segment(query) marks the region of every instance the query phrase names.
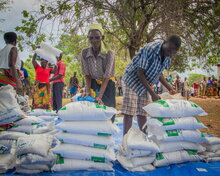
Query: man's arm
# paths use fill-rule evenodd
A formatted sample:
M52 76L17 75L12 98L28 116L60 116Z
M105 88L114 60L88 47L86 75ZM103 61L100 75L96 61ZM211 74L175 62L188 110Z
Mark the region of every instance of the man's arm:
M148 82L145 77L144 72L145 70L139 67L137 72L138 76L138 77L140 80L140 81L144 86L150 94L152 96L152 100L155 101L160 99L160 96L159 96L153 91L148 83Z
M159 79L159 80L168 90L171 95L176 94L176 92L166 80L163 75L164 74L162 74Z
M38 64L36 60L36 58L37 54L35 53L32 59L32 63L34 67L35 68L36 68Z
M51 71L52 74L55 74L57 70L57 66L55 65Z
M18 53L17 48L15 47L13 47L10 52L9 55L9 65L10 71L12 75L13 79L14 78L16 85L16 90L17 94L23 95L23 87L20 77L19 78L18 73L16 67L15 67L17 59Z
M57 75L50 79L50 83L51 82L55 80L59 79L63 76L60 74L58 75Z
M102 99L103 96L109 81L109 78L104 78L102 82L101 88L100 89L99 94L96 99L99 104L103 104Z

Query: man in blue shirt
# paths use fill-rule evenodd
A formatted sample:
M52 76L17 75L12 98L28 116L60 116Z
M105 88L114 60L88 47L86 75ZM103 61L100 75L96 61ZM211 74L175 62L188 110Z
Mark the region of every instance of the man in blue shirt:
M175 91L170 85L164 77L162 73L164 69L168 69L170 67L171 57L176 54L181 45L181 41L180 37L176 35L171 35L173 36L168 37L166 41L157 41L146 44L143 48L142 47L126 68L125 72L123 76L124 86L124 91L122 108L122 112L124 115L124 135L126 134L132 125L132 120L133 116L137 116L138 123L140 130L144 131L147 129L141 129L146 122L146 113L142 108L147 105L150 101L150 95L153 102L160 99L159 95L154 92L151 86L153 86L158 79L168 90L169 90L170 94L175 94Z
M26 91L29 95L28 91L29 93L28 89L30 88L30 85L29 78L27 70L22 66L24 66L24 62L22 60L21 62L21 67L20 71L21 75L21 80L23 84L24 89L25 87L25 93Z

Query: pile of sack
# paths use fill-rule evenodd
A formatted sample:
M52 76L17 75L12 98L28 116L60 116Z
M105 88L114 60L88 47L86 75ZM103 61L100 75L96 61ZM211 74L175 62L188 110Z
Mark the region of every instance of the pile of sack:
M202 108L196 104L192 102L184 100L169 99L167 100L159 100L151 103L144 107L145 111L153 117L148 119L146 123L147 127L147 132L154 134L153 139L159 147L159 152L156 156L156 160L153 163L155 167L167 166L167 165L180 163L194 161L200 161L201 157L197 154L200 152L204 152L206 149L200 144L208 142L203 133L197 130L201 128L206 128L201 122L193 116L200 115L207 115Z
M49 121L48 122L52 121L56 121L58 118L57 113L55 111L46 109L33 109L35 110L31 110L29 113L29 116L35 116L45 121Z
M15 172L17 173L30 174L41 173L39 172L49 171L52 166L55 162L56 160L56 156L51 152L51 148L55 145L54 137L53 136L48 134L44 134L38 135L39 134L35 134L33 135L26 135L28 136L18 138L15 149L17 158L16 159L16 163L15 168L16 168Z
M119 131L118 127L114 124L112 124L110 120L112 116L118 113L116 109L105 106L106 105L101 106L96 103L84 101L77 102L72 102L63 107L58 113L58 116L64 121L56 125L56 129L60 130L59 134L55 134L56 138L60 140L61 144L52 149L53 152L58 155L58 159L56 163L52 168L52 171L62 171L85 170L94 170L111 171L113 170L111 162L115 160L114 145L114 140L112 135L118 133Z
M124 137L122 146L119 146L119 150L116 155L117 159L124 168L129 171L136 172L142 172L154 170L155 168L152 164L154 161L156 157L156 153L160 152L159 151L159 148L155 142L145 134L136 127L132 127Z
M21 118L24 117L25 114L22 111L17 101L15 92L14 91L12 86L8 85L6 86L4 86L0 87L0 98L0 125L7 124L8 124Z
M216 137L206 137L206 138L208 142L204 144L202 144L206 149L207 150L199 155L207 162L216 162L220 161L220 138Z

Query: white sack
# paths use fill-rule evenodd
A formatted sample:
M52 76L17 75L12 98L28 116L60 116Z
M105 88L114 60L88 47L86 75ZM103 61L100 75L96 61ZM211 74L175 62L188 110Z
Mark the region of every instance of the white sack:
M15 93L12 86L8 85L6 86L4 86L0 87L0 121L0 125L5 124L6 124L10 123L24 116L24 114L21 110L19 104L18 106L17 100L15 97Z
M114 146L114 140L112 136L100 136L92 135L78 134L68 133L60 132L54 135L58 139L63 143L75 144L79 145L90 146L90 147L106 149L111 146Z
M59 118L58 117L54 115L50 116L51 115L47 116L46 115L44 116L38 116L39 118L45 121L55 121Z
M15 165L15 159L16 157L15 152L15 148L13 147L10 152L11 153L5 154L0 154L0 174L3 173L5 173L8 169L12 169Z
M5 146L9 149L11 149L13 144L15 144L16 140L5 140L7 139L3 140L4 139L0 140L0 145L4 145Z
M118 127L110 121L65 121L63 122L62 122L57 125L56 124L56 129L70 133L85 134L96 135L109 136L118 133L120 131Z
M211 152L217 152L215 151L220 150L220 144L202 144L206 149L206 151Z
M42 48L39 48L35 50L35 54L36 52L37 56L40 56L40 58L45 60L49 62L49 63L56 64L57 63L57 59L56 58L53 54Z
M72 102L66 105L60 110L58 112L58 116L65 121L70 121L74 120L83 121L90 121L97 120L95 121L104 120L109 120L111 119L113 115L118 114L118 112L115 108L97 104L97 103L85 101L78 101L76 102Z
M50 169L48 165L42 164L23 164L21 165L16 165L16 169L19 169L17 168L21 169L34 170L49 171Z
M16 153L17 155L21 155L30 153L40 155L46 157L48 154L49 150L51 147L53 140L53 136L44 134L40 134L42 135L30 135L26 137L22 137L17 140L17 144Z
M113 147L106 150L102 149L95 148L83 146L82 145L66 144L65 143L57 146L55 147L50 150L56 154L58 154L65 158L76 159L85 160L89 160L97 162L108 162L113 161L115 160L115 156L114 149Z
M26 174L35 174L43 172L43 170L31 170L20 168L16 168L15 173Z
M148 119L146 123L148 132L149 130L150 132L152 128L158 129L159 128L165 130L183 129L184 130L193 130L202 128L206 128L202 122L194 117L184 117L182 118L152 118Z
M25 116L27 117L15 122L14 124L19 125L34 125L45 124L45 121L38 117L34 116Z
M113 171L113 167L112 163L103 163L90 161L84 160L71 159L65 158L61 158L51 169L51 170L56 172L63 171L71 171L80 170L97 171Z
M135 167L133 163L132 164L131 160L122 155L118 153L117 152L116 158L117 156L117 159L123 168L124 168L129 171L134 172L143 172L155 170L155 167L151 164L147 164L140 166Z
M161 153L162 152L170 152L182 150L187 149L193 150L197 150L199 152L203 152L207 149L201 145L197 143L190 142L184 141L167 142L159 142L158 140L158 145Z
M206 158L205 161L208 162L219 162L220 161L220 157L208 157L210 158Z
M146 134L145 134L136 127L132 127L124 137L123 142L123 146L125 149L125 150L129 149L142 150L153 151L151 152L156 153L160 150L159 149L157 145L152 139L148 138Z
M54 155L50 150L48 154L46 157L45 157L38 155L29 153L25 155L19 156L17 157L16 162L17 165L32 164L38 164L51 165L51 166L55 163L56 159L56 155Z
M156 135L157 140L165 142L185 141L197 143L206 143L207 141L203 133L198 130L173 130L165 131L161 130L160 132L157 128L157 130L151 131L154 135Z
M187 162L191 162L200 161L201 159L201 157L199 157L196 151L192 151L188 150L189 151L181 150L183 151L179 151L164 153L160 153L156 154L156 159L153 164L156 167L169 166L167 165L182 163Z
M0 131L0 140L16 140L20 137L25 137L29 135L20 132L6 131Z
M44 42L41 42L40 47L41 48L47 51L55 56L60 57L60 54L63 52L57 48L51 46Z
M55 111L51 110L41 109L36 109L32 110L29 114L31 116L52 116L52 115L56 116L57 115Z
M220 138L216 137L206 137L207 141L207 144L220 144Z
M144 110L153 117L165 117L169 118L186 117L200 115L207 115L203 109L198 105L190 101L170 99L171 100L158 100L154 102L148 104L147 106L143 107Z

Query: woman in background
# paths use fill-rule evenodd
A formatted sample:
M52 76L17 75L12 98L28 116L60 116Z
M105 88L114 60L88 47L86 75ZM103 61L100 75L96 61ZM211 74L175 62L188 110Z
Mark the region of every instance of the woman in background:
M35 53L32 59L32 63L34 67L36 74L34 87L32 107L34 109L38 108L41 109L47 109L51 110L52 108L50 99L51 97L50 85L49 81L50 75L51 74L56 72L56 66L53 68L48 68L48 61L44 60L44 58L41 58L40 61L40 66L37 62L36 59L36 55Z

